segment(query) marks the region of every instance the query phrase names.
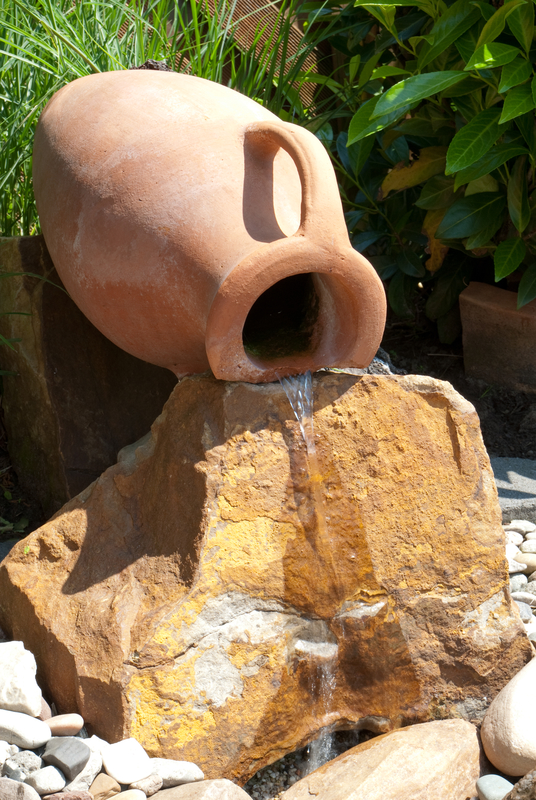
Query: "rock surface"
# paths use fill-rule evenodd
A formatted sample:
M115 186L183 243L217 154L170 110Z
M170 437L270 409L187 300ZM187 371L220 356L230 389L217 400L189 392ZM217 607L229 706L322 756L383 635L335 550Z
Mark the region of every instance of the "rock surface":
M39 716L42 706L42 696L41 691L36 681L36 663L33 654L25 649L22 641L13 641L0 644L0 709L23 713L35 717Z
M249 795L242 789L227 779L213 779L191 784L184 785L162 790L153 796L156 800L250 800Z
M279 385L226 384L205 376L185 379L177 386L146 443L123 452L120 461L48 523L15 547L0 568L0 625L24 641L35 654L51 697L62 698L60 711L78 710L96 733L112 742L133 735L151 755L185 759L198 764L208 778L228 777L244 783L258 769L311 740L326 724L353 724L381 732L398 725L451 715L481 718L489 702L533 654L507 590L504 535L494 482L474 409L446 383L419 376L389 377L320 373L314 377L315 425L319 472L308 478L306 449L287 397ZM328 712L320 692L311 698L311 688L329 664L333 670L333 695Z
M105 771L120 784L128 785L148 777L153 772L151 760L137 740L130 738L113 744L104 750L102 759Z
M518 781L507 795L502 800L534 800L536 797L536 771L532 771L524 776Z
M496 768L507 775L516 776L523 775L536 768L536 727L534 723L536 716L536 694L534 687L536 680L536 658L530 662L504 687L491 704L483 720L481 731L482 743L488 759Z
M36 790L39 795L43 795L55 793L60 791L65 787L66 783L65 778L61 771L54 766L50 765L30 774L27 779L26 783Z
M151 761L151 767L152 771L161 777L163 782L162 787L164 789L179 785L204 780L204 774L196 764L184 761L170 759L154 758Z
M370 740L353 748L295 784L282 795L283 800L310 800L312 795L318 800L346 800L351 797L373 800L428 800L432 798L444 798L450 800L466 800L474 795L480 772L480 750L476 728L466 721L452 719L411 726Z
M481 777L477 782L477 791L479 800L502 800L514 786L511 782L500 776L495 774L489 774Z
M41 721L23 713L0 709L0 739L24 749L31 750L41 746L48 742L51 737L50 729L45 722Z
M89 791L95 800L108 800L121 792L121 785L110 776L104 773L100 773L89 787Z
M0 780L0 796L1 800L39 800L39 794L30 786L24 783L18 781L14 781L8 778L2 777Z

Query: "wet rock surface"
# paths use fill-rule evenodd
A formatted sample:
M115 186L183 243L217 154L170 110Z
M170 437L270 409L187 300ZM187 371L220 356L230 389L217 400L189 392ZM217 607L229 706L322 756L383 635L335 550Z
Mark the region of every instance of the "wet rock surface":
M0 568L0 618L37 653L49 693L61 700L60 712L77 708L96 732L109 740L135 737L153 755L180 756L200 766L210 778L231 777L242 783L264 765L305 744L326 724L363 724L379 733L406 723L454 714L480 720L490 700L533 654L519 616L507 593L502 526L493 479L473 408L447 385L427 378L335 375L315 376L315 422L319 477L309 481L305 445L283 390L277 385L226 384L203 376L181 381L153 428L152 438L123 451L120 462L9 555ZM320 512L311 501L313 480L319 480L330 537L317 536ZM330 663L335 677L331 705L312 690ZM40 632L48 630L46 649Z

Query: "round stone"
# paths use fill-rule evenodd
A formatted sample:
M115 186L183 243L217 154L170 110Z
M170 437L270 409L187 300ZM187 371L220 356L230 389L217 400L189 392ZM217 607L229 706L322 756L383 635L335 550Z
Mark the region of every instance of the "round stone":
M54 766L47 766L30 774L26 780L26 783L36 790L39 795L52 794L60 791L65 787L66 783L63 773Z
M536 680L536 658L527 664L499 693L492 702L484 718L481 729L482 743L487 757L498 770L507 775L514 776L524 775L536 767L536 727L533 722L536 717L536 694L534 687Z
M130 738L110 745L102 752L103 765L106 772L120 784L129 785L149 776L153 771L151 760L141 745L134 738Z
M532 608L536 607L536 595L528 592L522 591L517 592L512 592L512 599L518 602L526 604Z
M183 784L204 780L204 774L200 768L195 764L191 762L170 759L158 758L152 758L151 761L153 771L160 775L163 779L163 789L169 788Z
M47 724L24 713L6 710L0 710L0 739L16 745L23 749L33 750L48 742L51 737L50 729Z
M522 534L515 531L506 531L505 534L506 542L518 546L525 540Z
M153 773L147 777L129 786L129 789L137 789L142 791L148 797L152 796L162 788L163 784L163 778L158 773Z
M533 531L526 534L525 534L524 538L527 542L528 541L536 539L536 531Z
M123 792L122 792L115 796L119 800L146 800L146 795L141 790L135 789L129 789Z
M478 779L476 785L479 800L502 800L508 792L512 789L514 785L501 776L492 774L486 775Z
M530 574L536 570L536 554L529 553L525 553L519 552L514 558L514 562L516 561L526 565L525 570L524 570L526 574Z
M78 714L73 713L69 714L57 715L46 720L46 724L50 727L51 732L53 736L75 736L82 728L84 724L84 719Z
M522 574L511 576L510 581L510 588L512 593L519 591L524 590L524 587L528 584L528 579L526 575Z
M528 520L512 520L509 524L505 526L505 530L509 531L512 530L516 531L520 533L525 534L532 532L536 532L536 525Z
M520 546L520 551L523 553L536 553L536 540L529 540L523 542Z
M514 600L514 601L518 608L521 619L524 622L530 622L532 619L532 610L530 606L525 603Z

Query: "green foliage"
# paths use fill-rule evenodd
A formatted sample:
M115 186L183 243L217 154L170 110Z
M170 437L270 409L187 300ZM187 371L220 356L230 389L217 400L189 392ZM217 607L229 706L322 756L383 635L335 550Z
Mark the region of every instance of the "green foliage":
M329 123L334 131L331 148L347 210L347 219L354 246L365 251L388 286L388 299L394 311L408 320L415 314L415 297L424 296L428 318L437 320L440 335L450 340L456 335L457 299L477 265L485 264L491 279L503 280L517 269L524 271L518 295L520 306L536 297L536 141L535 130L536 80L534 66L536 54L534 0L507 0L503 3L479 0L431 0L409 3L355 1L353 7L340 6L333 0L326 0L322 18L330 24L329 41L337 52L337 94L324 108L323 124ZM321 1L311 0L307 6L311 12L319 9ZM439 168L441 151L446 152L446 163ZM433 167L429 165L431 153L436 154Z
M283 0L278 9L275 25L268 32L260 22L246 44L239 34L241 20L235 12L235 0L216 0L210 7L206 0L73 0L3 0L0 20L0 236L22 235L38 232L38 221L33 196L31 176L31 156L34 131L40 113L53 94L68 82L91 73L139 66L147 60L164 60L172 68L231 86L256 100L285 119L299 121L306 115L298 90L306 78L304 62L315 46L311 36L305 35L297 55L288 55L289 34L300 7L298 0ZM313 12L310 20L314 22L318 13Z

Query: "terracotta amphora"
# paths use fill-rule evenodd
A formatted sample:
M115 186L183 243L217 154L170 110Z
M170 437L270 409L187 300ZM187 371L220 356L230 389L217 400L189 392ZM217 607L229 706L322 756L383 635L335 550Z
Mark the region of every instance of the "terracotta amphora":
M129 353L181 375L212 370L217 378L257 383L328 366L367 366L380 343L385 319L384 289L370 263L350 246L334 171L322 143L308 130L284 122L252 100L214 82L170 72L135 70L96 74L78 79L59 90L43 111L36 131L34 151L34 187L43 233L54 264L73 300L101 332Z

